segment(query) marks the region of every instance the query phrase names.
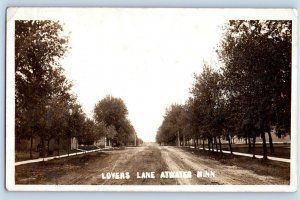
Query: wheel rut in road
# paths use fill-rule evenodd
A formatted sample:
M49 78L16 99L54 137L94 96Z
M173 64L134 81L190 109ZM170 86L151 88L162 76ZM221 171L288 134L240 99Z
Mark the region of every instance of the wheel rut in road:
M167 164L169 169L173 171L184 170L190 170L194 172L194 178L187 181L179 181L179 183L184 184L219 184L224 185L231 184L235 185L244 184L250 185L267 184L288 184L288 181L282 179L277 177L269 176L264 176L256 174L255 172L250 170L244 169L240 167L227 165L223 164L219 161L195 155L193 153L185 151L179 148L175 147L160 147L163 154L163 158ZM215 177L201 177L197 178L195 175L195 172L203 170L214 171L215 173Z

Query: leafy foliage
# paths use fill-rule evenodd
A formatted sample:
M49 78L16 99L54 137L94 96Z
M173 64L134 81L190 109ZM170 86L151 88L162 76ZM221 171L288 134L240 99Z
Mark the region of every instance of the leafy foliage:
M126 106L122 99L113 97L108 95L96 104L94 110L94 119L99 123L104 123L107 129L106 135L108 139L112 139L114 141L115 145L125 145L129 142L131 141L132 143L132 139L136 134L134 129L127 117L128 113L127 107Z
M253 20L231 20L225 27L225 33L217 51L221 64L220 71L213 70L213 68L205 64L202 73L194 76L195 82L191 89L191 96L183 107L186 107L187 119L184 123L191 133L194 138L208 139L208 144L214 139L216 144L216 138L225 138L229 141L235 134L239 137L252 138L254 145L256 136L261 136L263 141L264 153L264 159L267 155L265 133L268 132L270 138L270 131L272 126L277 128L278 137L284 132L289 133L290 129L291 89L291 57L292 25L292 21L270 20L265 21ZM177 129L184 126L181 121L172 120L171 114L167 112L163 122L157 133L157 142L170 142L177 140L173 136L173 129ZM176 118L180 115L175 114Z

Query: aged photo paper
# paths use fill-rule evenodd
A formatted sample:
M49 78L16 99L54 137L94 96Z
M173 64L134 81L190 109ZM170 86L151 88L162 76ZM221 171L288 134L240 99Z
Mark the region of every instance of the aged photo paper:
M6 89L6 188L10 191L143 191L206 192L295 192L297 187L297 169L296 90L297 80L296 55L297 11L293 9L240 9L162 8L16 8L7 8Z

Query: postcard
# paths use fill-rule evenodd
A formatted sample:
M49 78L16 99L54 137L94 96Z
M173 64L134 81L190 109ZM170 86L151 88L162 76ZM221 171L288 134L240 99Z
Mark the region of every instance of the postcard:
M246 9L170 8L64 8L12 7L7 9L6 90L6 186L8 191L154 191L195 192L294 192L297 188L297 163L296 96L297 74L296 65L297 33L297 12L293 9Z

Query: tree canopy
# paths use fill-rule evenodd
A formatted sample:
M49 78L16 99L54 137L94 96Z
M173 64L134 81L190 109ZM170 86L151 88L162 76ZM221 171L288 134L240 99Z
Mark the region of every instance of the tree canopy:
M64 58L64 56L68 50L68 36L64 34L62 25L58 22L47 20L17 20L15 23L15 82L16 127L16 140L27 138L31 138L31 147L33 137L40 137L44 156L45 139L49 141L52 137L59 140L59 138L74 135L74 128L79 132L80 120L85 117L82 112L80 107L76 102L76 98L71 91L72 83L65 77L64 70L60 64L60 60ZM72 109L74 114L69 114ZM32 146L29 153L32 154Z
M104 123L108 130L107 134L107 138L113 140L116 145L124 145L131 141L133 136L135 137L136 135L134 128L128 118L128 112L127 108L125 104L121 98L118 98L108 95L97 103L94 108L94 119L99 123Z
M48 152L49 150L49 140L54 139L59 143L62 138L67 139L68 147L68 153L71 138L76 137L81 144L91 144L105 136L117 145L124 145L139 140L136 136L134 128L128 118L128 111L125 104L122 99L108 96L97 103L95 110L93 119L87 117L78 103L76 96L71 92L72 82L67 79L63 67L60 62L69 50L69 35L65 34L63 26L59 21L43 20L16 20L15 25L15 103L16 107L15 112L16 143L22 139L30 139L30 157L32 157L32 148L33 138L39 138L43 157L45 154L45 141L48 141Z
M292 22L280 20L231 20L224 27L225 32L217 50L221 66L211 66L204 64L202 73L194 75L195 82L191 89L191 96L183 107L187 107L187 113L188 119L185 123L189 126L191 136L196 139L207 139L209 146L213 138L215 144L217 136L221 145L221 137L230 140L234 135L248 139L252 137L255 146L255 137L259 136L263 139L264 158L267 159L267 153L265 133L269 133L271 152L274 151L270 132L272 127L276 127L278 137L283 133L290 133L291 101L291 62ZM181 125L179 122L167 123L166 116L157 134L157 142L175 140L170 130L175 129ZM214 70L214 68L219 68L219 70ZM254 148L253 155L255 156Z

